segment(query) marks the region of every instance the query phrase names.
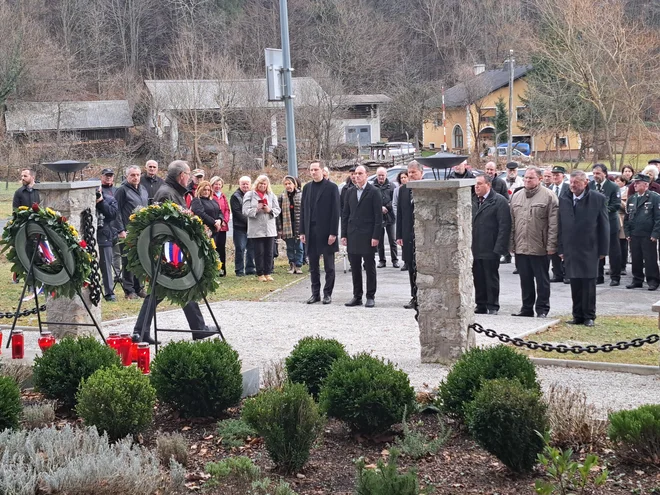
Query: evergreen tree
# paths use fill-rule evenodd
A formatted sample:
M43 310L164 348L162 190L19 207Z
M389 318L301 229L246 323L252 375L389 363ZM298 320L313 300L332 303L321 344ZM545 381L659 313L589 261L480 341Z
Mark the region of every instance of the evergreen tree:
M496 145L507 142L508 126L508 113L505 102L503 97L500 96L496 104L496 112L494 121L495 135L500 137L497 140Z

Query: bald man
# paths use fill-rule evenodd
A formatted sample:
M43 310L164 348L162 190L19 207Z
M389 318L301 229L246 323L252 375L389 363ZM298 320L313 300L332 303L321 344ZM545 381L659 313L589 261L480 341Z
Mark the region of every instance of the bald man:
M383 226L381 230L378 247L379 262L377 268L383 268L386 266L385 249L384 243L385 239L385 233L387 233L392 264L393 268L399 268L397 244L394 234L395 228L395 218L393 204L393 197L396 186L387 179L387 169L380 166L377 170L377 180L373 183L374 187L378 190L381 196L383 219Z

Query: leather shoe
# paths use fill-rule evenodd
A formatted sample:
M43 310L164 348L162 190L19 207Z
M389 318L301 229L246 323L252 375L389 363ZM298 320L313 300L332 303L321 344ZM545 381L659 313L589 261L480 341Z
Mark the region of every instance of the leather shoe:
M143 336L142 342L147 343L151 345L155 345L156 343L161 346L161 342L159 340L158 342L152 338L148 335L144 337Z
M381 268L386 267L386 262L384 261L380 261L377 266L377 268Z
M366 300L365 307L368 308L373 308L375 305L375 300L371 298L367 298Z
M319 295L313 295L305 302L308 304L313 304L321 301L321 299Z
M345 303L345 306L350 307L358 306L362 305L362 300L363 299L354 297L349 302Z
M323 297L322 304L326 305L331 303L332 301L332 300L331 296L327 295Z
M488 310L485 308L476 307L474 311L475 314L487 314Z
M586 319L584 322L584 326L589 327L594 327L594 320L590 319Z
M518 274L518 272L519 274L518 269L513 269L515 270L511 273L516 274Z
M492 315L496 315L498 314L498 310L490 309L488 309L487 312L487 314Z
M629 289L642 288L642 284L634 283L630 283L632 284L626 285L626 289Z
M407 271L408 269L408 268L405 262L401 267L401 269L400 267L401 271Z
M574 325L582 325L584 322L584 320L579 320L574 318L570 320L567 320L566 322L567 324Z
M620 285L620 281L618 280L611 280L610 284L608 285L613 286L618 286Z
M538 315L537 313L537 318L545 318L547 317L547 313L539 313Z
M510 316L523 317L534 317L534 314L532 313L528 313L524 312L520 311L522 312L510 314L512 315Z
M658 289L658 284L649 284L648 289L650 291L654 291Z
M410 298L412 299L408 303L403 306L405 310L406 309L414 309L414 299Z
M557 277L555 277L550 280L551 283L559 283L563 282L563 278Z
M570 284L570 279L566 278L565 277L563 283L566 284Z
M597 285L604 284L604 278L597 278L597 282L596 283Z
M398 262L394 262L392 266L394 267L392 268L400 268L400 266Z

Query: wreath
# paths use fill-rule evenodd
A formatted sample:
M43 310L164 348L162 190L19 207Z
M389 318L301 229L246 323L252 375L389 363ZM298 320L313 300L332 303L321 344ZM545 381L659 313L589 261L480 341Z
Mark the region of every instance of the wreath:
M128 262L128 270L140 279L149 282L157 271L158 296L183 306L190 302L204 298L219 287L219 271L221 267L214 240L211 238L210 231L197 216L173 202L167 201L161 204L156 203L135 211L129 218L130 222L127 227L127 234L124 240Z
M75 227L69 223L65 217L50 208L43 208L35 203L31 207L21 206L14 210L12 217L5 226L0 244L3 245L2 251L12 264L11 271L16 274L16 280L26 279L31 262L34 258L33 273L28 282L44 289L47 293L72 298L87 284L91 271L92 256L84 250L88 247L85 241L81 240Z

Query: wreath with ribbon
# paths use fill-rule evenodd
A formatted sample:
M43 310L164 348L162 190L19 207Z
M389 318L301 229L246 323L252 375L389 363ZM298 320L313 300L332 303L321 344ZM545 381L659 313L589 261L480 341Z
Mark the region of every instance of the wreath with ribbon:
M214 240L211 238L210 231L197 216L173 202L167 201L161 204L156 203L135 211L129 218L130 222L127 227L127 233L124 243L128 260L128 270L140 279L149 282L157 271L156 283L159 298L167 298L172 302L183 306L190 302L204 298L219 287L219 275L221 267Z
M0 243L3 247L2 251L12 265L11 269L17 280L26 279L31 262L34 260L31 278L28 282L44 289L47 293L72 298L87 284L91 273L92 256L86 250L87 246L85 241L81 239L75 227L69 223L65 217L50 208L43 208L35 203L31 207L21 206L14 210L12 217L5 226Z

